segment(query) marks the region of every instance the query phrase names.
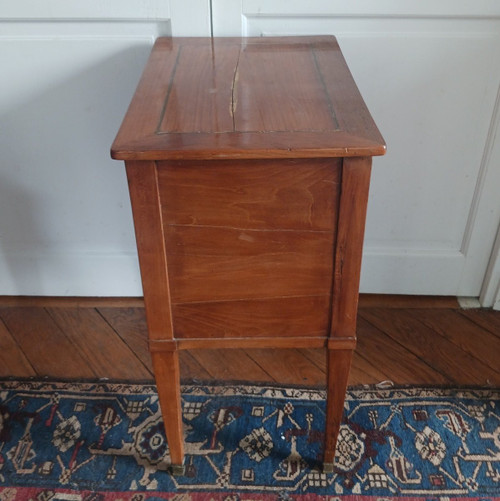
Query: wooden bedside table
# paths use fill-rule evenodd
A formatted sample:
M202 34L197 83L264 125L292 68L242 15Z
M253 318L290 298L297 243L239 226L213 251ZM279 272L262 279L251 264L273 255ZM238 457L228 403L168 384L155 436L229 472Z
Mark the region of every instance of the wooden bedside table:
M334 37L184 39L159 38L156 43L112 149L112 158L125 160L134 219L153 363L174 473L181 473L184 458L178 350L202 348L271 348L324 347L328 349L327 418L324 470L332 471L351 359L356 341L356 319L363 236L372 156L385 154L384 143L358 91Z

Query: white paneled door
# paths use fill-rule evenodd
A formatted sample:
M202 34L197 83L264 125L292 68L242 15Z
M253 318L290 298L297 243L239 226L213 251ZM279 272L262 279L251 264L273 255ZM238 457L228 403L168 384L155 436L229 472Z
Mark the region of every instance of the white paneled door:
M365 292L481 296L491 305L498 284L493 275L499 264L490 260L500 220L500 138L498 133L500 64L500 6L496 0L473 2L452 0L430 1L395 1L283 0L212 0L214 35L266 36L300 34L336 34L356 81L388 145L388 155L375 160L367 226L361 289Z
M307 0L87 0L83 3L64 0L5 0L0 3L0 233L0 294L89 295L141 295L132 222L123 166L109 159L109 148L136 85L154 39L159 36L192 36L332 34L336 35L360 89L388 144L388 155L375 160L367 226L362 282L363 292L481 296L487 305L499 300L500 243L494 246L500 219L500 135L498 131L500 66L500 9L499 0Z
M87 0L80 2L64 0L3 0L0 4L0 162L0 295L57 295L124 296L141 294L141 289L128 193L123 165L111 160L109 150L134 91L154 41L159 36L181 35L210 36L209 2L196 0Z

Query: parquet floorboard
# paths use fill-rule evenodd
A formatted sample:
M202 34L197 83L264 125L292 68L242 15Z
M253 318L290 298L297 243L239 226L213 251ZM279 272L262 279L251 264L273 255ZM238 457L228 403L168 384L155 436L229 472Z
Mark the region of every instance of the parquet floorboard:
M151 357L149 351L147 337L147 326L144 308L138 307L102 307L97 310L136 355L148 370L152 379L153 371ZM206 380L210 379L210 375L196 360L189 352L185 351L180 353L180 363L184 374L189 374L189 379Z
M496 381L500 381L500 338L491 332L484 329L472 321L468 319L464 321L463 316L459 316L453 311L448 309L428 311L416 309L412 311L413 315L418 317L422 323L445 338L449 341L455 344L491 369Z
M415 310L406 310L392 309L390 315L383 309L363 309L360 313L361 317L377 327L391 337L394 342L399 344L432 367L438 372L446 376L452 382L458 384L486 385L491 384L499 385L500 381L491 369L483 364L481 360L476 358L456 344L426 325L420 315L415 314Z
M388 379L388 377L368 360L362 357L358 351L356 351L353 356L352 364L349 377L349 384L352 386L357 386L365 384L378 383ZM324 385L326 380L326 351L323 349L301 349L300 351L308 360L319 368L323 374L323 379L319 384Z
M371 357L368 357L357 349L353 355L353 359L349 376L348 384L352 386L357 386L365 384L377 384L383 381L391 380L391 376L383 371L383 367L379 367L373 364Z
M67 335L71 341L85 356L89 365L96 374L113 379L128 379L132 378L145 379L150 378L150 373L129 347L102 318L95 309L83 308L49 308L49 313L52 318Z
M0 377L7 377L14 373L15 373L20 377L29 377L37 375L35 370L3 322L0 320Z
M85 357L74 343L68 338L67 333L60 329L44 308L30 307L14 307L10 308L0 308L0 318L35 371L38 376L52 376L58 378L93 378L101 376L93 370ZM12 376L21 376L22 367L18 367Z
M358 346L353 359L349 384L355 386L388 380L396 384L421 384L500 385L500 313L489 310L460 310L454 298L427 298L392 296L366 296L361 298L358 325ZM59 378L104 378L134 380L153 380L151 362L148 349L146 321L141 300L84 298L11 298L0 298L0 375L17 377L44 376ZM200 350L180 353L182 377L188 380L241 380L287 384L324 385L326 378L326 359L324 349L264 350L235 350Z
M469 310L461 310L460 313L467 318L484 329L500 338L500 312L487 309L471 309Z
M144 308L126 308L104 307L98 309L99 314L104 318L117 334L127 345L148 370L152 376L153 371L151 358L148 345L147 332L147 326Z
M389 380L396 384L406 384L425 383L432 380L435 384L450 384L451 380L428 364L423 360L402 345L396 342L387 334L368 322L368 321L361 317L358 320L357 338L358 337L357 351L362 357L366 357L373 364L383 372L386 380Z
M278 350L262 349L248 350L249 356L275 381L285 384L319 385L324 384L326 380L325 371L319 368L298 349L282 349Z
M210 379L221 380L250 380L260 382L273 381L272 377L253 360L246 350L240 349L228 349L224 350L192 350L191 355L206 371L209 375ZM181 369L183 378L193 379L192 374L187 373L185 365L181 365Z

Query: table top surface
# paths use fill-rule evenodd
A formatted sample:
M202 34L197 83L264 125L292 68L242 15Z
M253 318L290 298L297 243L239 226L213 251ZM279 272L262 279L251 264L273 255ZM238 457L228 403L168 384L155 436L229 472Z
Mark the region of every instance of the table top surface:
M159 38L156 42L128 111L112 147L112 158L127 160L190 159L287 158L366 156L385 154L385 144L358 90L334 36L313 37L207 38Z

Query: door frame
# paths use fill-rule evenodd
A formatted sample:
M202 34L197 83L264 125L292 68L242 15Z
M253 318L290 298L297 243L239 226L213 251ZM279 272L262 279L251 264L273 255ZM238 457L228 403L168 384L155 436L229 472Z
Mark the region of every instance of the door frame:
M500 311L500 225L499 227L496 240L492 255L485 278L483 286L479 300L482 307L491 307L495 310Z

